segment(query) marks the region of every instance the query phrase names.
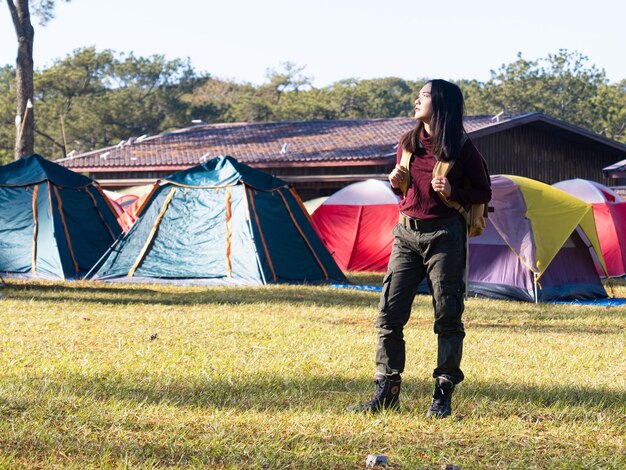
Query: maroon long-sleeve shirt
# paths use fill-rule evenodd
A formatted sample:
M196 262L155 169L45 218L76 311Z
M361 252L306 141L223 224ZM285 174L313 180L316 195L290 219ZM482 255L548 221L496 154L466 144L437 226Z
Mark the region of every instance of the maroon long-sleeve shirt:
M412 157L409 168L410 182L406 196L400 201L400 211L409 216L419 219L428 219L449 217L457 213L455 209L447 206L433 189L431 185L433 170L437 160L432 153L430 138L423 130L420 136L422 147ZM491 198L491 190L490 179L484 159L471 141L467 139L458 158L448 173L447 177L452 189L449 198L468 208L472 204L488 203ZM400 162L402 155L402 147L400 143L397 153L397 162Z

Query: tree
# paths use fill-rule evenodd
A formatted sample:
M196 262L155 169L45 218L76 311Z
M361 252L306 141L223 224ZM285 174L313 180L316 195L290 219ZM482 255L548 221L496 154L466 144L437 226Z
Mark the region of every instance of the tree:
M481 113L495 114L501 111L513 113L541 112L616 140L626 141L626 88L623 81L616 84L609 84L604 70L588 64L588 58L578 52L570 52L562 48L555 54L550 54L547 58L530 61L523 59L520 52L517 61L501 67L498 72L491 71L492 78L485 84L471 87L472 102L468 109L472 115L481 109Z
M613 85L604 84L599 87L597 95L591 104L593 108L595 116L595 131L610 138L626 143L626 78L620 82Z
M484 93L484 83L474 80L460 80L455 83L461 88L464 98L465 106L467 115L489 114L489 110L485 108Z
M301 75L306 66L300 66L288 61L280 63L282 70L268 69L265 74L270 83L261 87L266 87L274 93L279 101L282 94L286 92L297 92L306 89L311 89L312 78L307 76Z
M16 63L16 90L17 108L15 122L16 131L15 152L15 159L32 154L34 150L34 120L33 93L34 89L33 82L34 67L33 56L34 30L32 25L29 4L29 0L6 0L12 18L17 38L18 45ZM39 18L42 26L52 19L55 0L33 0L33 11Z
M14 67L10 65L0 67L0 165L6 164L14 159L15 134L14 131L14 117L16 97L15 86L15 71Z
M190 104L183 99L207 78L196 76L189 63L180 59L168 61L161 56L137 57L132 54L117 54L110 50L96 51L94 46L77 50L63 59L55 61L49 69L35 72L35 97L38 107L38 118L35 132L38 138L38 149L43 155L63 157L68 151L85 152L94 148L116 144L122 140L147 134L154 134L190 124L192 117Z
M183 99L191 108L191 112L192 118L208 123L228 122L233 120L231 113L233 106L246 94L253 90L252 85L241 85L231 81L224 80L213 78L208 78L201 83L190 93L186 95Z
M485 84L485 104L492 114L502 111L512 113L541 112L571 123L595 130L593 111L589 104L597 94L600 87L607 82L604 70L599 70L593 65L587 66L588 58L582 54L561 49L557 54L550 54L547 59L531 61L523 59L520 52L517 61L500 68L498 72L491 71L492 78Z
M35 100L38 106L38 120L34 131L37 136L43 138L38 146L40 152L49 157L60 152L62 157L66 156L68 141L76 147L73 136L80 132L81 139L91 142L93 133L102 131L99 119L91 113L89 103L94 104L99 101L106 90L104 81L109 74L115 60L112 52L107 50L97 54L94 47L75 51L73 55L57 61L49 68L41 72L35 72L34 79L36 87Z

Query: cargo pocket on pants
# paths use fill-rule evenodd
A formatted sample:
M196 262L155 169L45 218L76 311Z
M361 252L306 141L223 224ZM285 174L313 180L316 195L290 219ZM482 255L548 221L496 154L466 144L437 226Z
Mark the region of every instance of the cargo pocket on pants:
M435 303L435 317L434 332L438 334L442 333L446 334L462 332L464 331L462 320L462 315L464 308L463 296L464 294L462 286L455 284L449 284L444 282L439 284L436 294Z
M379 313L379 321L381 316L381 314L388 311L389 303L389 295L390 287L393 275L393 271L388 271L383 280L382 285L381 295L378 307Z

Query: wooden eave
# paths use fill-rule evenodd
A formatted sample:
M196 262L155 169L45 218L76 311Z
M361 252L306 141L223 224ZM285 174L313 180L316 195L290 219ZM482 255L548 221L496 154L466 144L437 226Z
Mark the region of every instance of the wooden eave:
M358 182L368 179L387 180L388 174L373 173L369 174L349 174L327 175L281 175L277 177L288 183L309 183L332 182ZM130 178L108 179L100 181L95 178L101 185L108 187L129 187L150 184L160 180L164 180L167 178Z
M309 168L318 167L334 167L382 165L388 164L391 158L395 157L395 153L378 158L357 160L338 160L316 161L265 162L241 162L256 168L290 168L305 167ZM134 166L102 167L75 167L74 171L86 173L117 173L140 172L179 171L189 169L190 165L173 165L143 166L138 165Z

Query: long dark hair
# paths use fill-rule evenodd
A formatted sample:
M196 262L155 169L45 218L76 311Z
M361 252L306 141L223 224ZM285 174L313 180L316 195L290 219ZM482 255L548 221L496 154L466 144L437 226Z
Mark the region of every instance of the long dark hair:
M456 84L440 79L434 79L427 82L431 84L431 98L433 113L430 123L432 151L437 159L443 161L452 161L458 158L463 141L464 130L463 125L463 117L465 109L463 96L461 90ZM403 148L415 154L421 146L419 142L419 137L424 125L419 119L415 128L404 135L401 140Z

